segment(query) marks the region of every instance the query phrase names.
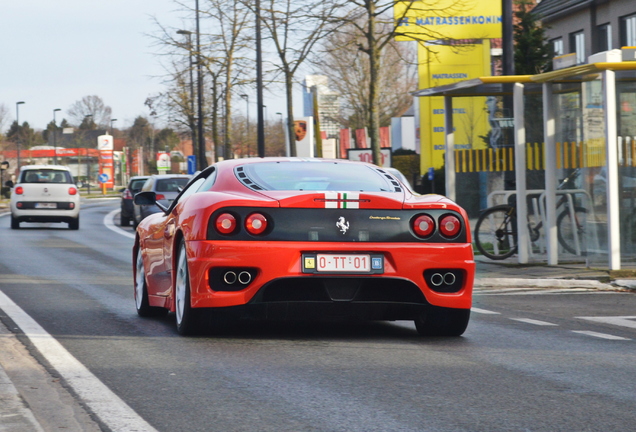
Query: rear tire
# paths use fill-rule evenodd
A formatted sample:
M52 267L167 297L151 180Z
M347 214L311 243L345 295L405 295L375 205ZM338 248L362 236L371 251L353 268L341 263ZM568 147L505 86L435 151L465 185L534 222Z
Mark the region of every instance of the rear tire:
M17 218L15 218L12 214L11 219L11 229L20 229L20 223Z
M185 243L185 241L181 240L179 247L175 280L175 288L174 292L175 298L175 310L177 331L182 335L191 335L195 334L197 329L199 311L191 307L191 295L189 273Z
M457 337L462 335L466 331L470 316L470 309L459 309L430 306L429 310L421 314L414 320L417 331L422 336L436 336Z
M130 217L128 217L122 216L124 215L120 213L120 226L129 226L131 221Z
M79 228L79 215L77 218L68 222L68 228L71 230L78 230Z

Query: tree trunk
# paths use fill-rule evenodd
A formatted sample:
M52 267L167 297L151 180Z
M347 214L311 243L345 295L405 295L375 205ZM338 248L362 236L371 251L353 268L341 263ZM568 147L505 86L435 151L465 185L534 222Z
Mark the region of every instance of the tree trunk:
M286 70L285 73L285 81L287 104L287 133L289 142L290 152L290 157L296 157L296 142L294 126L293 109L293 90L292 75L290 71Z
M367 40L368 42L368 52L370 64L369 99L369 138L370 138L374 164L381 166L382 162L380 146L379 129L380 120L379 115L378 99L379 52L378 42L376 38L375 29L376 25L375 6L374 0L367 3L369 16Z

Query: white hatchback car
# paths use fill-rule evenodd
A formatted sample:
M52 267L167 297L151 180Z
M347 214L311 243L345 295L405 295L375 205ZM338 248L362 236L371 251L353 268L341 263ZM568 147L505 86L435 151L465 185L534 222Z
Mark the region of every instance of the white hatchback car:
M69 229L75 230L79 229L80 196L70 171L67 167L54 165L28 165L21 168L17 184L13 188L11 194L11 229L20 229L20 222L67 222Z

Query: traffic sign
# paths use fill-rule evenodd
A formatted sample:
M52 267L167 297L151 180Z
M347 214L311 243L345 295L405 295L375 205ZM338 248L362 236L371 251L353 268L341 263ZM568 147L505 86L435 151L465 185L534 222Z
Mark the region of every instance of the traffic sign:
M196 171L196 157L195 155L191 155L187 157L187 161L188 173L189 175L193 175Z
M99 183L106 183L109 179L109 175L105 173L98 175L98 179Z

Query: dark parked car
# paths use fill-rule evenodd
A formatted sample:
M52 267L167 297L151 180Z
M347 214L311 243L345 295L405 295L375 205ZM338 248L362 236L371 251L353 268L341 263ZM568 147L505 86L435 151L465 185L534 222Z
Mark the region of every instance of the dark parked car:
M184 188L191 178L191 175L179 174L162 174L158 175L153 175L148 178L140 191L147 192L156 192L156 201L167 207L176 198L180 191ZM133 204L133 226L136 227L140 221L151 214L161 211L156 205L143 205Z
M121 200L120 223L121 226L129 226L133 218L133 199L135 194L139 192L149 176L135 176L130 178L129 182L126 188L122 191Z

